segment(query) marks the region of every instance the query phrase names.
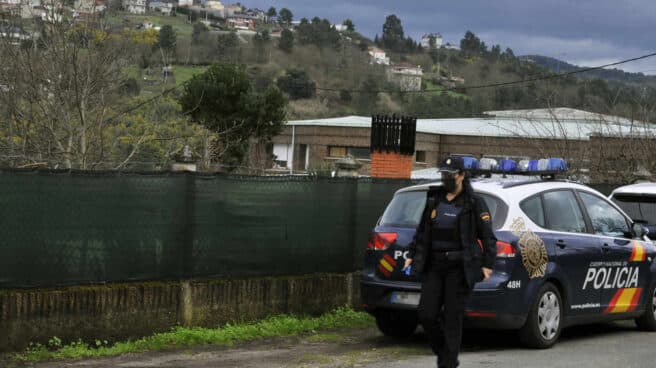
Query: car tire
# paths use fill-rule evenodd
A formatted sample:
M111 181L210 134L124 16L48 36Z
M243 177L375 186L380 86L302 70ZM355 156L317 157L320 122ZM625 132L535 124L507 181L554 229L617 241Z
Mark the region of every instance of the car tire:
M384 335L395 338L403 338L411 336L416 330L418 323L416 312L396 310L379 310L376 314L376 323L378 328Z
M650 290L645 308L646 308L644 314L639 317L635 319L636 324L639 329L645 331L656 331L656 286L653 286Z
M552 283L545 283L539 290L536 298L529 312L525 325L520 329L519 334L520 339L523 345L532 348L544 349L553 346L558 339L561 331L563 311L562 299L558 290Z

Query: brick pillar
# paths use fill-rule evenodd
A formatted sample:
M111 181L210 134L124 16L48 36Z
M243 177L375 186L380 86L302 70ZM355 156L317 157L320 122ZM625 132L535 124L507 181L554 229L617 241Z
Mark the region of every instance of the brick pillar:
M371 176L378 178L398 178L409 179L411 176L413 156L401 154L397 152L384 152L386 151L378 152L376 151L371 153Z
M410 179L411 175L414 153L416 129L416 118L412 117L382 116L373 116L371 127L371 142L370 146L371 156L371 168L370 172L372 177L381 178L389 178Z

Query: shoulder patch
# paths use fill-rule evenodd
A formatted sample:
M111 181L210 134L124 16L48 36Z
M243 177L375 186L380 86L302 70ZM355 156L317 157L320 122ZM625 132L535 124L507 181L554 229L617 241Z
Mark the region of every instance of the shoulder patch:
M491 217L489 213L490 212L482 212L480 216L483 221L488 222L490 221Z

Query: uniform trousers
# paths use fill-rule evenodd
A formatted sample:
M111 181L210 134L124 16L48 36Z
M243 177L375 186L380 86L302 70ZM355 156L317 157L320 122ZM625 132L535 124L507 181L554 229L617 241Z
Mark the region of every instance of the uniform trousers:
M418 315L433 351L437 356L438 368L454 368L458 366L458 354L460 349L462 337L462 325L466 300L471 291L467 283L462 260L449 260L434 253L427 271L423 276L421 296L418 311Z

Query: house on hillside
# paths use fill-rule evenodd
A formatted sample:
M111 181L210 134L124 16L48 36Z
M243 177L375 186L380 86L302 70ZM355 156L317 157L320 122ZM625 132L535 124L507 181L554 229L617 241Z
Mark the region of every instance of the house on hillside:
M174 3L169 2L160 0L161 1L153 1L149 2L148 7L150 10L159 12L165 15L172 15L174 10Z
M75 12L79 14L82 13L98 13L103 12L106 8L104 1L100 0L75 0L74 5Z
M123 0L123 8L128 12L134 14L144 14L146 13L147 5L147 1L145 0Z
M403 91L421 91L423 72L421 66L414 65L406 63L391 65L387 70L387 77L389 81L397 85Z
M368 52L370 56L370 64L390 65L390 58L386 56L386 55L385 51L379 48L375 47L369 47Z
M193 0L178 0L177 2L177 6L180 7L189 7L193 6Z
M225 6L225 18L237 15L242 13L243 9L242 5L236 4L231 4L233 5L229 5Z
M260 9L255 8L253 9L247 9L247 10L243 12L243 14L250 17L258 22L262 23L266 23L268 19L266 18L268 18L265 11Z
M435 38L435 47L437 48L441 48L443 44L443 39L441 34L437 33L427 33L422 36L421 42L421 46L425 49L429 49L430 47L430 42L431 38Z
M255 30L255 20L250 17L243 15L238 15L236 16L226 17L226 24L230 27L241 30Z

